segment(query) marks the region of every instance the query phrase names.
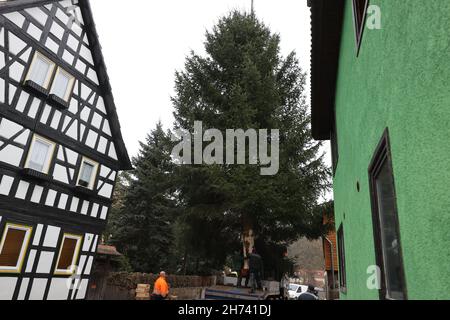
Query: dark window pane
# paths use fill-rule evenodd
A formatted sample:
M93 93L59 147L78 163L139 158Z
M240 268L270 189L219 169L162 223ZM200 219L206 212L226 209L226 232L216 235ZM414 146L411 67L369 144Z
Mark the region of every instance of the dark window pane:
M5 267L14 267L18 264L22 247L26 236L26 230L19 230L10 228L5 232L7 232L6 236L0 256L0 266Z
M355 31L357 46L359 47L364 26L365 18L365 14L368 3L368 1L366 0L353 0L353 9L354 21Z
M337 238L338 236L338 246L339 266L339 270L340 278L339 276L340 284L341 288L346 288L346 270L345 255L344 236L343 227L342 224L338 231Z
M360 28L362 25L364 19L364 15L366 7L366 0L354 0L354 4L355 18L356 19L358 23L357 26Z
M336 124L336 119L334 115L333 117L333 123L331 132L330 137L331 135L331 153L332 159L333 175L336 171L339 158L338 143L337 133Z
M398 229L393 177L388 161L385 160L381 167L379 172L375 180L379 214L380 232L380 236L382 244L382 251L384 266L386 288L390 298L397 299L404 299L402 278L402 261L400 249L400 239Z
M76 239L65 238L63 243L61 252L60 257L57 268L59 270L68 270L71 265L72 265L73 257L74 257L77 243Z
M85 187L88 187L91 181L92 175L94 170L94 166L86 162L84 162L82 166L80 177L79 184Z

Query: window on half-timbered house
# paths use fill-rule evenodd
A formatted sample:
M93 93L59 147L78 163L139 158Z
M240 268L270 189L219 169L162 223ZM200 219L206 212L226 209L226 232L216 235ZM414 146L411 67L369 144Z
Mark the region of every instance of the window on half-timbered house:
M51 91L50 93L55 95L66 102L68 102L70 98L75 80L73 76L72 76L67 72L61 68L58 68L56 75L53 82Z
M20 272L27 248L32 229L31 227L17 225L11 224L6 224L0 245L0 271L9 272Z
M36 52L32 62L28 73L25 81L29 80L33 82L39 86L47 90L49 89L52 76L54 71L55 65L53 62L41 54Z
M79 253L81 242L82 237L74 235L64 234L63 240L61 246L57 262L56 273L64 274L73 273L77 260Z
M78 182L78 185L84 187L91 189L93 189L96 174L98 170L98 164L95 162L89 159L85 158L83 158L80 170Z
M33 138L28 157L26 167L33 170L43 173L47 174L48 173L55 148L55 144L48 140L39 136L35 135Z

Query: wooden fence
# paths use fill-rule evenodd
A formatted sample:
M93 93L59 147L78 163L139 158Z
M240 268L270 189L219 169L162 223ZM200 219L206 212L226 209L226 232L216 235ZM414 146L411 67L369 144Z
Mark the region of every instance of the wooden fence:
M92 279L87 298L89 300L135 300L135 290L138 284L150 284L150 292L152 292L154 283L158 276L153 274L135 273L125 273L111 273L103 276L98 274ZM190 292L189 288L202 288L216 285L216 276L209 276L205 277L199 276L188 276L168 275L167 280L172 290L183 292ZM192 292L196 292L199 290L192 290ZM187 300L188 296L185 297Z

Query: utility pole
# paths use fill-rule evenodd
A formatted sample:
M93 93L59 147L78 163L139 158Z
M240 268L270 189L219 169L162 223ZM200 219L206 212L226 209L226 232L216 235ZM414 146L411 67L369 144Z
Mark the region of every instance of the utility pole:
M254 0L251 0L251 15L254 16Z

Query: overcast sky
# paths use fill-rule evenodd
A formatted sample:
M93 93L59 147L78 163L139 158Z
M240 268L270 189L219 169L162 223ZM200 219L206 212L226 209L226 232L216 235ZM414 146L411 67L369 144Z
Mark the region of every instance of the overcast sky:
M131 156L138 152L138 141L144 139L146 134L154 127L156 122L161 120L166 128L170 128L173 123L172 108L170 98L173 94L175 70L183 69L186 55L192 50L203 54L204 31L210 30L220 17L233 9L250 10L251 0L166 0L160 1L138 0L129 0L122 2L107 0L92 0L91 3L111 82L125 141ZM309 11L306 5L306 0L255 0L255 10L259 18L269 25L272 31L281 34L282 53L286 55L293 50L297 52L302 66L306 71L309 67L310 36Z

